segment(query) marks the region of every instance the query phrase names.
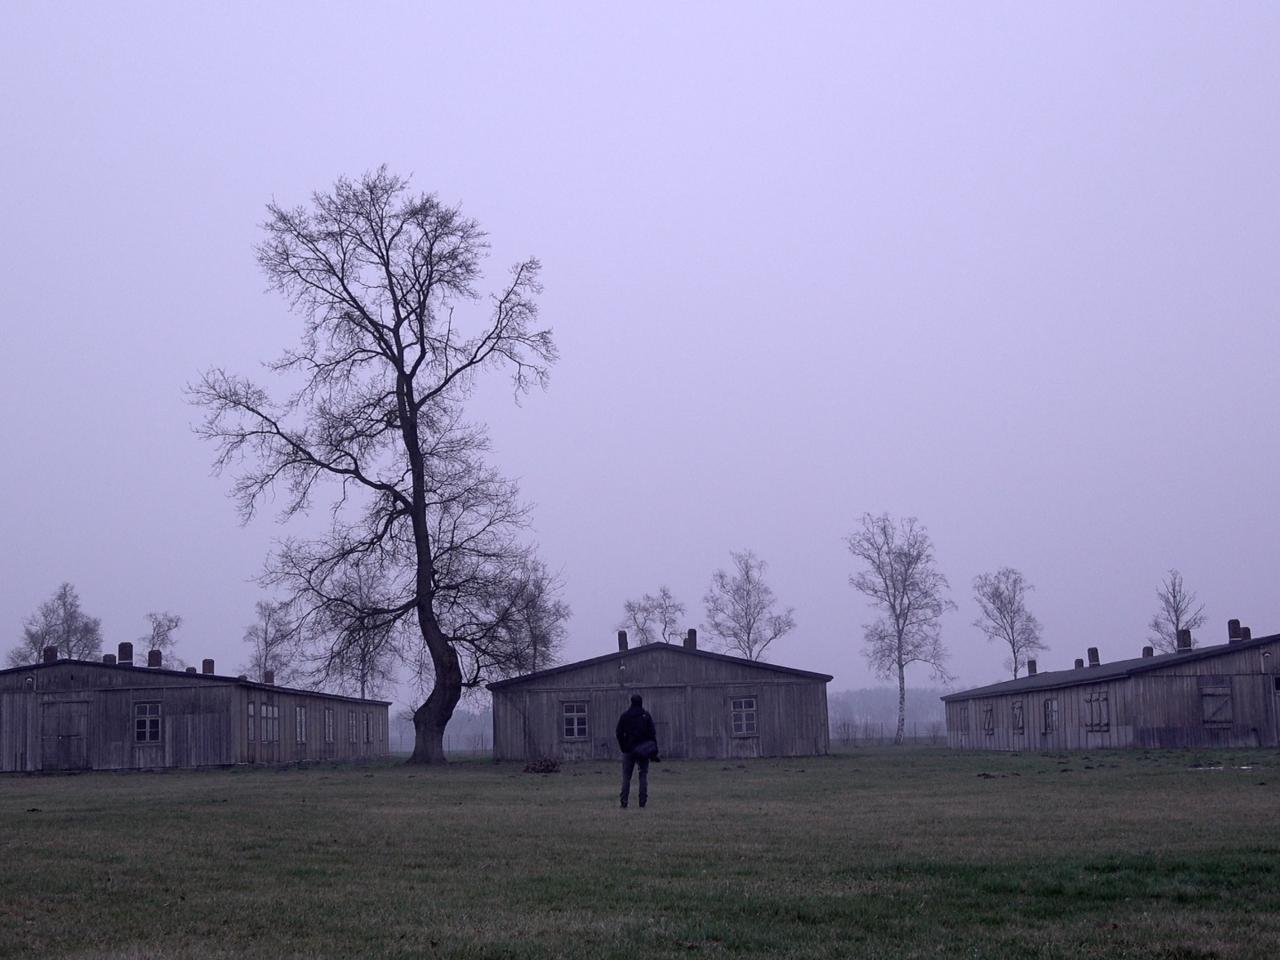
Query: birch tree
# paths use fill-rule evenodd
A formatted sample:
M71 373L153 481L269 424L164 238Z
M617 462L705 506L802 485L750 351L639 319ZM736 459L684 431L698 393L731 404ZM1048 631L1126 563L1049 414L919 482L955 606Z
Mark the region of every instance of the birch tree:
M1194 631L1205 624L1204 606L1198 603L1196 594L1186 588L1182 576L1178 570L1170 569L1156 592L1158 607L1149 625L1150 637L1153 646L1161 652L1175 652L1177 648L1177 634L1183 629Z
M1027 609L1026 594L1034 589L1017 569L1004 567L994 573L980 574L973 581L974 596L981 614L973 623L992 641L1001 642L1010 648L1010 658L1004 663L1016 680L1031 653L1044 649L1038 619Z
M947 655L941 640L941 616L956 605L943 595L950 584L937 568L932 544L925 528L913 517L893 521L888 515L863 514L859 528L844 539L853 557L864 566L850 577L850 585L864 595L881 614L875 621L864 625L865 657L876 675L883 679L896 679L898 690L898 714L895 744L902 744L905 728L906 672L912 664L929 665L935 678L944 682L951 680L945 666Z
M77 591L71 583L63 582L52 597L24 622L20 642L8 655L9 665L14 667L40 663L45 647L56 647L61 658L85 660L95 659L100 655L102 643L101 620L83 613Z
M686 610L685 604L677 600L669 588L663 584L656 594L643 594L639 600L627 600L624 604L624 615L617 628L629 631L642 646L659 640L670 643L678 641L681 628L681 620Z
M720 643L725 652L753 660L761 660L770 644L795 628L794 608L778 609L773 591L764 578L769 566L749 549L741 552L731 552L733 571L719 569L714 572L710 588L703 599L708 630Z

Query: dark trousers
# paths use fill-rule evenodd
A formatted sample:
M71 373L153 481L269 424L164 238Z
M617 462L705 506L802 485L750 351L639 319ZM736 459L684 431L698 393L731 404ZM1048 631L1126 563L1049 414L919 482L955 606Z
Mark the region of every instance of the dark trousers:
M647 800L647 778L650 760L646 758L637 758L629 752L624 755L622 781L620 800L625 805L629 799L632 774L637 764L639 768L638 788L640 805L644 805Z

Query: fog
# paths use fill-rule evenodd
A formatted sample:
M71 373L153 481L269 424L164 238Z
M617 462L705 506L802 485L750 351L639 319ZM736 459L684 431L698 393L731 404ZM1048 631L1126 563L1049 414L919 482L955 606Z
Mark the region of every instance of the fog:
M1008 564L1025 572L1048 647L1041 668L1063 668L1096 645L1105 661L1138 655L1163 573L1176 566L1206 606L1201 642L1225 642L1227 617L1240 617L1258 635L1280 631L1275 492L1280 219L1280 7L1264 4L1082 4L1054 11L1035 5L656 4L641 11L553 5L237 5L223 11L161 4L82 6L10 5L0 40L3 289L0 647L63 579L73 581L109 644L141 637L149 609L183 613L178 650L190 661L211 655L224 673L247 659L240 640L261 590L251 581L280 528L268 513L242 528L182 388L211 365L248 373L298 340L302 322L266 286L252 256L266 202L303 203L311 192L384 163L477 218L492 236L491 280L528 254L544 261L542 311L562 353L549 387L515 405L501 377L475 395L474 413L491 424L495 462L521 482L544 559L562 574L572 612L567 660L609 652L624 600L669 585L699 627L710 574L736 550L755 549L799 626L770 650L772 661L834 674L833 689L875 685L860 651L868 609L847 583L854 564L842 541L864 511L917 516L928 528L957 606L942 630L960 687L1001 679L1005 654L973 628L972 577Z

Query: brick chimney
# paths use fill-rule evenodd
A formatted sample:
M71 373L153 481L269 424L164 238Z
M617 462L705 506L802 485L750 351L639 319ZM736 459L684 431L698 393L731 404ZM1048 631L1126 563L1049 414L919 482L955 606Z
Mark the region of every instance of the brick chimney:
M215 670L215 663L213 659L205 658L202 662L201 670L203 674L210 675L214 674Z
M1097 647L1088 647L1087 652L1088 662L1090 667L1098 667L1100 663L1099 653Z
M108 653L102 655L102 663L106 665L115 665L117 661L116 655Z
M1189 629L1184 628L1177 632L1177 652L1184 652L1192 650L1192 635Z
M1250 627L1245 626L1241 628L1241 642L1246 642L1252 639L1251 631Z
M274 685L275 679L274 670L268 669L263 671L262 682L267 685Z
M1034 659L1028 659L1026 663L1027 676L1035 676L1037 673L1037 661Z
M618 652L626 652L628 649L628 639L626 630L619 630L617 634Z
M162 668L162 652L157 649L153 649L148 652L147 666L150 668Z
M197 668L193 666L186 666L185 672L189 674L197 674Z
M47 646L43 648L42 655L42 662L47 663L57 662L58 656L57 646Z
M1144 646L1142 649L1142 658L1150 658L1154 656L1154 650L1152 646Z
M1074 664L1074 668L1078 670L1084 668L1084 660L1081 658L1076 658Z
M1242 634L1241 625L1239 619L1233 618L1228 621L1228 638L1230 643L1239 642L1242 638Z
M697 650L697 633L696 629L690 628L687 631L683 644L684 648L690 650Z
M133 644L127 641L118 643L118 651L117 660L120 665L133 666Z

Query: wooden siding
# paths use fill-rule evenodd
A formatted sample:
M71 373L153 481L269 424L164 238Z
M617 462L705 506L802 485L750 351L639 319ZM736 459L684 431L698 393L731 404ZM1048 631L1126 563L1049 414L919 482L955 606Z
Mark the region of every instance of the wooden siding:
M1186 662L1171 661L1154 669L1094 683L1089 682L1086 667L1079 681L1069 686L949 700L946 704L948 742L954 748L1010 751L1095 749L1137 747L1252 747L1280 745L1280 647L1279 643L1240 651L1224 650L1222 655ZM1056 703L1057 729L1044 730L1045 703ZM1098 722L1099 696L1106 697L1107 722L1103 730ZM1019 704L1024 720L1022 733L1014 725Z
M387 704L263 686L203 675L83 664L73 661L0 674L0 771L104 770L183 768L244 763L276 763L320 759L347 760L387 755ZM254 701L256 714L264 703L279 709L278 740L262 743L260 727L253 743L248 740L248 702ZM159 740L140 743L136 734L139 703L153 712ZM335 710L334 743L324 741L324 709ZM295 706L306 710L306 742L298 742ZM357 741L350 743L346 716L355 712Z
M494 758L508 760L552 757L565 760L618 759L615 725L633 693L640 693L655 723L662 755L673 758L720 758L825 754L829 748L825 681L760 668L744 662L691 656L675 648L645 651L643 656L620 657L493 689ZM734 735L731 720L731 700L748 697L756 700L756 734ZM581 739L564 737L564 703L586 704L588 736Z

